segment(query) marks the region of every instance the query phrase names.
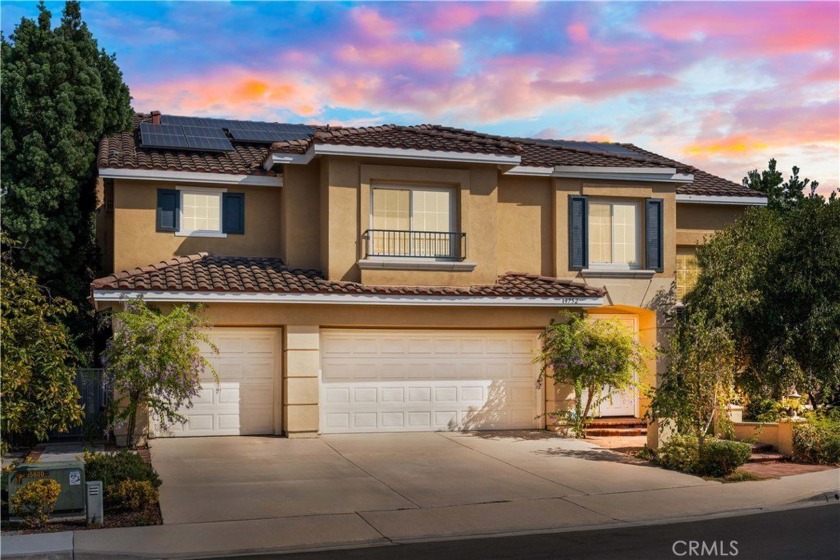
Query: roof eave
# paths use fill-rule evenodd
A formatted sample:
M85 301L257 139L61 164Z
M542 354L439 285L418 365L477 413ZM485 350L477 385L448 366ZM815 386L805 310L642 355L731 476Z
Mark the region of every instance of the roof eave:
M518 166L508 171L507 175L536 176L566 178L599 179L623 181L665 182L682 184L694 182L694 174L681 173L675 168L635 167L576 166L556 166L552 167Z
M537 297L493 296L460 296L373 294L344 294L235 292L140 290L94 289L92 295L95 303L118 303L128 299L141 297L144 301L163 303L266 303L289 304L338 304L408 306L414 305L456 307L573 307L580 308L599 307L604 305L605 299L601 296Z

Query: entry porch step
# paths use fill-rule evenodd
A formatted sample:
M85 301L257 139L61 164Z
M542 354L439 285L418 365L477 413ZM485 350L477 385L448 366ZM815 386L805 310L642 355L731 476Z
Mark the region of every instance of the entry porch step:
M597 418L592 421L587 430L587 434L595 437L612 436L638 436L647 434L647 424L644 420L633 417L607 417L603 418Z
M783 459L784 455L777 453L772 445L764 443L751 443L752 453L749 462L754 463L774 462Z

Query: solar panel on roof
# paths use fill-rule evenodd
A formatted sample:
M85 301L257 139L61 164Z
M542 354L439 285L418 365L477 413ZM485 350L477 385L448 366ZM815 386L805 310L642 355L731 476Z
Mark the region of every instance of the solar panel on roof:
M186 125L203 126L203 119L199 117L173 116L169 115L161 115L161 124L168 125Z
M246 142L267 143L303 139L307 139L309 134L298 132L283 132L270 130L248 129L229 129L230 133L235 141Z
M234 149L230 141L226 138L221 139L215 138L189 136L186 138L189 148L204 151L233 151Z
M186 149L208 151L230 151L234 149L222 128L205 127L192 125L173 124L169 123L163 124L141 123L140 127L141 133L141 142L144 147Z
M140 126L142 144L147 147L172 148L189 148L181 126L168 124L161 124L157 125L150 123L141 123Z
M617 144L594 142L544 139L537 139L538 142L563 148L567 148L621 155L640 156L640 154L624 146Z

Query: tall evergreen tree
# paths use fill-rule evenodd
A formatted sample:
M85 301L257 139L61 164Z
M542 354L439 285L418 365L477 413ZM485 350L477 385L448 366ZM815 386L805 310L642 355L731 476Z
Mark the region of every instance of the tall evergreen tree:
M79 1L67 1L59 26L52 30L52 15L41 1L37 21L23 18L9 39L2 37L2 185L3 229L8 236L19 243L17 262L28 273L33 275L55 295L67 297L82 305L95 270L97 254L94 239L95 184L97 144L102 135L130 129L133 117L129 92L113 56L101 49L83 21Z
M792 169L792 174L788 181L784 181L783 174L776 169L777 163L775 159L771 159L768 164L768 169L761 172L757 170L749 171L747 176L743 178L742 185L767 194L768 198L768 207L781 210L790 209L799 205L807 198L814 196L819 183L806 178L800 180L799 173L800 169L794 165Z

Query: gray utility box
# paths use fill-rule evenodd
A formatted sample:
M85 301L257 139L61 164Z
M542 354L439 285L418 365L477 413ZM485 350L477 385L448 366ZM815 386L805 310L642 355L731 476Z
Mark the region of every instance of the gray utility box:
M53 479L61 485L61 490L54 511L59 512L84 511L85 507L85 478L84 463L80 461L66 461L60 462L26 463L17 466L9 475L8 485L9 499L13 496L19 488L29 482L45 479Z

